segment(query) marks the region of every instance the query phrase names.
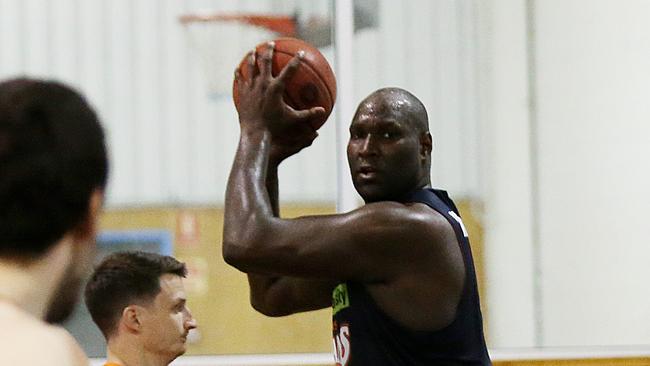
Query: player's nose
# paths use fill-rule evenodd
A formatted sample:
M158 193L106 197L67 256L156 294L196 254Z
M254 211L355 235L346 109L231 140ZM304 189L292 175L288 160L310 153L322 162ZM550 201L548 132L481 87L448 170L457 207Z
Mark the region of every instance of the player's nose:
M376 145L375 140L371 134L367 134L369 135L366 135L360 146L359 153L360 155L365 156L370 155L374 155L377 153L377 149Z

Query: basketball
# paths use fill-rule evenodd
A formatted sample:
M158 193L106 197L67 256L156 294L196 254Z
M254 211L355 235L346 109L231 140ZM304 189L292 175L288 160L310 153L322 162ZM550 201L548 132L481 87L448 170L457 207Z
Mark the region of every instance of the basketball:
M325 115L317 120L310 121L311 126L316 130L322 126L330 115L336 99L336 82L334 74L328 62L317 48L304 41L293 38L281 38L274 40L275 48L272 61L272 74L275 78L298 51L303 50L305 54L295 74L285 85L284 101L293 108L299 110L321 106L326 111ZM267 51L267 41L256 46L258 67L260 65L261 59L260 55ZM239 65L242 77L248 79L247 57L245 55ZM233 83L233 98L236 107L239 111L239 101L237 89Z

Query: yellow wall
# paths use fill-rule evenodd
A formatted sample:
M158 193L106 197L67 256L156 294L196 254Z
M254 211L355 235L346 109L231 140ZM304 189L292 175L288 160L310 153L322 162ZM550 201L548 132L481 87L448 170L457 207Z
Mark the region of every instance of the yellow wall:
M221 254L221 236L223 224L223 210L219 208L185 208L148 208L109 210L103 216L101 225L104 230L168 229L174 237L174 255L180 260L187 263L190 274L187 279L188 303L198 322L201 339L189 346L188 354L286 353L309 352L331 352L331 313L329 309L281 318L268 318L255 312L249 304L246 276L223 262ZM465 202L458 203L472 241L479 278L482 272L481 249L482 233L474 212L476 206ZM335 211L333 206L324 205L296 206L282 207L282 217L292 217L311 214L329 214ZM196 218L197 228L195 237L181 234L183 218Z
M494 366L650 366L650 358L610 358L606 359L589 359L567 360L532 360L510 361L504 361L494 362Z

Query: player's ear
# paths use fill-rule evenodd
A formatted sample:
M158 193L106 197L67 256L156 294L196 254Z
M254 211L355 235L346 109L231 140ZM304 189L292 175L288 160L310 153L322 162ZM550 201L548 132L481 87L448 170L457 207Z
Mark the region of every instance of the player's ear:
M123 309L120 320L120 322L127 331L131 333L140 333L142 326L142 313L143 309L136 305L129 305Z
M425 158L431 156L432 149L433 147L433 143L431 134L428 132L423 132L420 136L420 148L421 146L420 152L421 156Z

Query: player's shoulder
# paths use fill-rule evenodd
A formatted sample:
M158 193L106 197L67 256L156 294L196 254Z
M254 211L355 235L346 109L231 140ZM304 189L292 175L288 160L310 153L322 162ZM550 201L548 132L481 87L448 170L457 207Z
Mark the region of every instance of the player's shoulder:
M40 320L18 312L11 320L5 323L4 329L0 331L3 339L10 340L0 343L0 353L7 364L16 364L34 366L51 365L54 359L58 363L76 366L88 365L88 360L76 340L63 328L47 324Z
M60 327L51 325L46 325L47 329L44 330L43 337L50 339L49 350L54 358L57 354L60 359L68 360L66 364L78 366L86 366L89 362L87 357L81 347L72 335L66 330Z
M397 226L401 227L406 231L426 231L436 236L441 233L453 233L453 228L445 216L425 203L417 202L409 202L405 203L394 201L383 201L365 205L363 208L368 215L372 216L376 221L389 222Z
M420 223L423 227L427 228L431 235L440 239L452 237L454 236L454 231L450 222L443 214L424 203L418 202L413 202L408 204L409 208L413 213L414 220Z

